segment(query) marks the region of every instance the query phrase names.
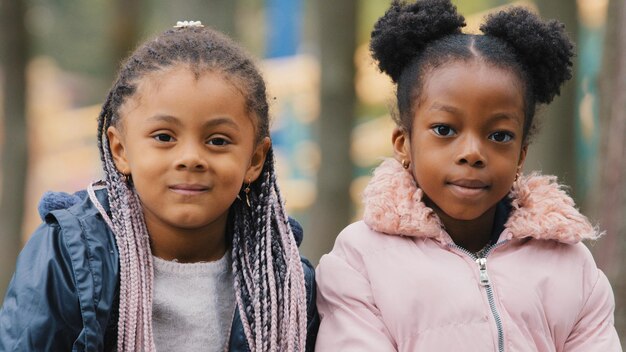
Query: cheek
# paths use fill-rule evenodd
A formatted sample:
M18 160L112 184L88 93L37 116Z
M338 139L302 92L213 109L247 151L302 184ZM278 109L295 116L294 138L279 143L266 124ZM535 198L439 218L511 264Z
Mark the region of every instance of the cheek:
M492 169L497 170L498 173L502 175L515 175L518 169L520 158L520 153L518 148L512 148L511 150L504 152L500 152L496 151L491 153L489 157L489 161L492 167Z
M423 170L415 170L413 176L414 179L418 188L420 188L426 193L430 193L430 190L435 187L438 182L436 176L431 172L426 172Z
M242 161L247 159L240 158L242 159L240 160L237 158L230 158L227 160L214 160L214 172L224 186L230 188L236 188L240 187L248 181L243 178L245 178L246 168Z
M438 171L437 167L431 167L431 165L438 165L433 163L431 159L429 161L430 155L426 154L420 154L415 156L414 161L415 161L409 169L418 187L426 192L436 184L440 178L440 174Z
M446 154L445 150L437 146L425 142L424 139L415 139L411 144L410 152L412 161L410 168L416 181L427 182L438 174L440 169L439 166L443 165L444 161L449 160L450 156Z

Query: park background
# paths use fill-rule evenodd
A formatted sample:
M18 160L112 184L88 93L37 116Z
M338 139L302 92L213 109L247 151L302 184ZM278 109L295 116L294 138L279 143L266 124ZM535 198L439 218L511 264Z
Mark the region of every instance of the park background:
M0 0L0 181L0 301L10 280L18 252L40 221L36 208L39 197L47 190L75 192L102 176L95 135L97 115L121 60L140 42L171 27L179 20L199 20L232 36L259 59L272 102L272 136L277 155L279 181L290 213L305 226L305 240L300 250L315 263L330 250L339 231L360 216L360 194L374 167L391 152L390 136L393 125L388 112L393 101L393 88L388 78L379 73L368 52L369 35L375 21L389 7L389 0L110 0ZM562 90L556 101L539 112L542 128L531 147L524 170L558 175L583 212L607 234L597 243L587 243L613 285L617 303L616 324L624 346L626 341L626 38L626 4L626 0L453 0L468 21L468 31L475 31L486 13L513 3L531 7L545 17L560 19L577 45L574 77Z

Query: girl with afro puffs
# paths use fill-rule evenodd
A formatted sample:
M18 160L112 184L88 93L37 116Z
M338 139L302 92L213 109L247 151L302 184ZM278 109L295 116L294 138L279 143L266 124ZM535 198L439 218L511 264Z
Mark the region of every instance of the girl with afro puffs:
M544 21L526 9L514 7L487 17L479 35L461 33L464 21L449 0L420 0L408 5L395 0L388 11L377 22L372 33L371 50L380 67L397 84L397 126L392 135L394 158L381 162L364 192L364 218L341 231L331 252L322 258L317 269L318 289L318 308L321 318L316 351L621 351L614 323L614 297L606 276L599 270L582 240L600 237L553 176L522 175L521 171L529 145L537 106L551 102L563 83L571 77L573 45L558 21Z

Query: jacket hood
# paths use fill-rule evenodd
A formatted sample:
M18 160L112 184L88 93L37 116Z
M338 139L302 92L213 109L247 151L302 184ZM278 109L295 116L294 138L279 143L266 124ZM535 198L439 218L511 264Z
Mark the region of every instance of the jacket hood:
M64 209L70 208L70 207L81 202L88 196L86 191L80 191L73 194L62 192L53 192L49 191L45 192L38 204L38 212L41 219L45 221L46 216L51 212L55 210Z
M586 239L597 239L601 235L576 208L574 202L557 182L555 176L544 176L534 173L528 176L520 175L508 196L511 200L512 210L500 239L523 238L548 239L570 244L576 243ZM438 239L443 242L449 242L450 239L436 213L422 201L423 191L417 187L412 176L397 160L388 158L374 172L373 176L363 193L364 209L363 221L372 229L386 234Z

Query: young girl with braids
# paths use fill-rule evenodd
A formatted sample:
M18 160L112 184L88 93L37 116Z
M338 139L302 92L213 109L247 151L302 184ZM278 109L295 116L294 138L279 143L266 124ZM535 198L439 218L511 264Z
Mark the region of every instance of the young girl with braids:
M411 5L394 1L388 11L378 21L372 33L371 50L380 67L397 84L397 126L392 136L395 157L381 162L364 192L364 220L348 226L338 237L331 253L322 257L317 270L320 323L316 351L621 351L614 323L614 298L608 281L581 240L600 237L552 176L522 175L520 171L528 149L536 107L550 102L571 74L573 46L558 21L544 21L524 8L512 8L489 16L481 27L482 34L463 34L464 19L449 0L419 0Z
M250 57L230 39L195 22L185 22L140 46L124 63L99 115L98 141L106 179L73 196L47 195L39 209L45 220L22 251L0 315L0 351L312 351L318 323L315 302L314 272L309 262L299 256L297 246L302 238L301 228L286 216L276 179L269 130L268 105L264 81Z

